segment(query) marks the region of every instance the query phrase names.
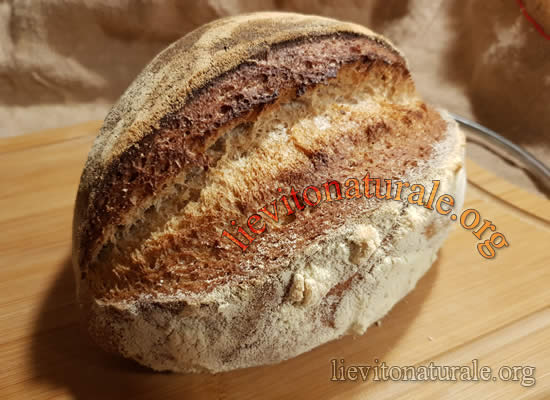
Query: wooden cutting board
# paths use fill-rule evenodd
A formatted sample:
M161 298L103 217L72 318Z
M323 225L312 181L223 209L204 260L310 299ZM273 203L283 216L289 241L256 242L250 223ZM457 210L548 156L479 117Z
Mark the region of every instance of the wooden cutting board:
M70 259L70 234L73 203L81 170L99 123L94 122L70 128L54 130L0 141L0 171L2 187L0 198L0 398L129 398L202 398L233 399L281 398L348 399L376 395L377 400L389 398L449 398L550 399L550 202L511 185L469 161L467 165L469 180L466 207L477 209L482 219L490 220L511 244L508 248L499 249L494 259L482 258L475 248L479 240L459 223L441 251L439 259L410 295L402 301L377 325L371 327L361 338L345 337L281 364L214 375L184 375L153 373L130 362L105 354L91 345L79 327L74 301L74 288ZM480 366L491 366L494 376L500 370L505 376L511 366L535 366L536 385L524 388L519 381L459 382L374 382L371 375L366 381L333 381L331 361L344 359L345 366L361 365L414 366L428 365L469 366L475 358Z

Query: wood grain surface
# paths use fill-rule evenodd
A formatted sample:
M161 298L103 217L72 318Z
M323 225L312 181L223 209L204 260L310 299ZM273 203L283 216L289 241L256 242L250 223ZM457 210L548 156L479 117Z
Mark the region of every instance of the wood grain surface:
M478 239L458 223L431 270L423 277L414 291L403 300L378 325L372 326L362 337L345 337L281 364L213 375L182 375L151 372L128 361L103 353L90 343L78 323L70 256L70 243L72 211L78 180L87 154L100 123L92 123L0 141L0 170L2 189L0 198L0 399L16 398L165 399L212 399L305 398L353 399L375 395L377 400L394 398L475 399L550 399L550 201L522 190L468 161L468 189L466 207L478 210L482 218L490 220L511 244L508 248L499 249L494 260L483 259L476 249ZM332 381L332 359L343 360L346 366L359 365L417 366L424 365L471 365L476 358L481 366L491 366L494 376L512 366L533 366L536 383L529 387L522 386L521 381L455 382L374 382L371 375L366 381Z

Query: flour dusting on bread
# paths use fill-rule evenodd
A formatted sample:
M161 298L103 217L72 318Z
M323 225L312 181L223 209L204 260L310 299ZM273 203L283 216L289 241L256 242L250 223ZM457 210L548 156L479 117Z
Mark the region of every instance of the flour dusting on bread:
M157 370L214 372L279 362L346 334L361 334L412 289L433 262L452 225L446 216L402 201L367 199L328 202L288 216L280 200L280 187L301 189L333 180L344 182L348 177L362 178L368 170L371 176L408 181L430 187L434 179L440 180L440 192L455 196L455 209L462 207L464 187L464 137L448 114L425 104L416 93L405 58L390 42L361 26L320 17L280 13L258 13L222 19L203 26L169 47L152 61L111 111L90 153L78 191L73 232L73 257L79 300L88 331L100 346ZM281 219L264 220L268 229L243 251L221 235L223 230L246 225L247 217L272 203Z

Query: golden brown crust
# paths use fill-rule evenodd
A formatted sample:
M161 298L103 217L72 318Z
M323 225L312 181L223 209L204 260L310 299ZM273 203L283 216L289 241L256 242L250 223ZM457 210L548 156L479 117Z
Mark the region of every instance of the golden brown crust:
M127 225L133 210L184 169L208 166L209 161L205 156L205 148L227 129L259 112L265 105L287 96L299 96L307 89L334 76L341 66L360 60L367 63L380 60L390 65L398 65L407 73L404 60L389 43L362 27L329 19L291 14L260 14L224 19L205 26L187 36L160 54L146 69L109 115L91 153L81 180L75 212L74 251L81 273L85 274L88 262L94 259L102 245L112 237L118 225Z
M446 216L399 201L381 201L374 198L336 200L287 215L280 197L294 187L302 204L301 190L308 186L365 176L399 179L428 186L435 179L441 180L441 191L455 195L457 209L462 206L465 177L463 172L464 138L448 115L427 106L417 97L405 60L390 44L364 28L327 19L289 14L262 13L217 21L195 31L159 55L140 76L109 115L90 154L79 189L75 213L73 255L79 289L79 300L89 333L99 345L157 370L214 372L281 361L347 333L361 334L404 296L431 265L452 223ZM248 216L276 203L280 222L273 223L263 216L268 228L244 251L220 235L223 228L235 232L230 220L245 228Z
M133 297L142 292L168 294L176 291L198 293L207 291L230 280L241 282L258 274L274 273L288 262L290 257L328 229L340 226L360 214L373 211L378 204L347 201L327 203L314 211L315 224L308 223L312 218L308 211L295 213L289 221L271 225L243 254L239 247L220 237L220 229L235 230L228 222L235 220L238 226L246 227L247 218L267 204L270 211L273 201L278 200L293 186L299 192L310 185L320 186L326 181L337 180L343 185L348 177L362 178L367 170L374 177L387 177L402 178L407 175L405 171L430 157L432 143L438 142L447 125L434 110L420 103L415 108L395 105L389 106L373 120L356 120L358 126L353 130L327 138L324 149L313 149L305 145L299 148L305 156L302 162L291 163L269 181L250 182L245 191L232 193L233 210L223 207L223 198L204 207L199 215L189 212L185 213L179 225L152 238L148 233L143 239L133 237L128 245L120 245L121 251L111 253L91 268L88 279L95 296L102 297L115 292L118 299ZM373 143L381 145L374 155L367 152ZM279 200L279 215L282 220L286 213ZM113 265L125 265L124 271L113 271ZM365 66L360 63L353 68L360 74ZM247 178L248 171L242 171L242 180ZM354 117L342 115L342 121ZM278 187L284 188L284 193L277 192ZM250 269L250 265L263 267ZM215 197L221 197L224 193L218 193ZM299 202L304 202L298 193Z

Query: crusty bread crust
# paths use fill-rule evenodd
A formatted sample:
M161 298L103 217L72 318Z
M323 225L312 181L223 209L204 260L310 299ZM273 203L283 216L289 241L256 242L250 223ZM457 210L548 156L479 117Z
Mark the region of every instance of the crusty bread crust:
M77 198L73 234L73 255L80 274L84 273L103 245L113 237L117 225L125 225L131 222L132 211L146 203L160 187L192 164L204 164L203 154L207 145L232 126L251 117L252 113L290 93L299 93L332 77L342 65L362 59L366 61L382 60L387 63L401 65L406 72L406 62L397 50L385 39L362 26L326 18L289 13L256 13L217 20L190 33L159 54L144 70L127 90L110 112L91 150L82 176ZM225 103L201 98L209 88L219 87L221 78L248 66L239 79L251 80L253 75L274 77L263 84L258 86L258 92L239 99L238 105ZM336 46L328 46L304 57L297 52L291 60L280 60L291 63L286 81L280 82L280 65L259 65L266 54L283 52L285 48L308 43L333 38L336 44L342 39L357 38L347 47L347 54L329 51L338 50ZM181 133L169 146L164 138L175 130ZM201 111L209 104L216 106L217 110ZM224 107L239 111L230 113L223 112ZM312 57L320 62L311 64ZM152 164L156 167L143 171ZM222 118L216 118L219 111Z
M453 120L422 102L417 96L404 58L389 42L362 27L324 18L281 13L258 13L215 21L181 39L154 59L111 111L88 157L77 197L73 230L73 257L80 303L89 333L101 346L158 370L218 371L280 361L347 333L361 333L410 290L432 262L450 226L449 220L433 212L395 201L337 201L271 224L246 252L219 238L231 219L246 227L246 217L280 197L279 188L302 188L335 179L343 183L348 177L377 176L430 185L433 178L441 181L444 192L455 195L458 209L462 204L464 139Z
M450 219L426 208L390 200L382 203L375 213L365 214L327 232L300 252L294 253L292 263L276 274L257 275L238 286L230 283L217 286L213 291L183 296L163 296L152 298L146 295L132 301L93 301L87 311L89 332L103 347L159 371L200 372L217 372L278 362L295 356L346 334L363 334L370 325L379 320L412 289L437 258L437 253L452 227ZM444 133L444 139L437 143L428 170L409 175L417 183L430 187L433 179L441 180L440 193L451 194L455 200L453 212L459 213L463 204L466 183L464 165L464 137L452 119L447 116L448 129Z

